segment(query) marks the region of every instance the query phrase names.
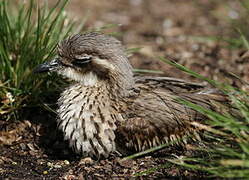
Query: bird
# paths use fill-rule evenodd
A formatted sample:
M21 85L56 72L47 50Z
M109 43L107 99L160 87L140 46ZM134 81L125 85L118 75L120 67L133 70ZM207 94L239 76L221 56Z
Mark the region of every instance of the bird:
M113 153L118 152L122 155L132 152L140 152L165 143L176 142L182 142L181 139L193 133L198 140L199 129L192 125L193 122L203 122L207 117L179 102L177 98L183 99L212 110L217 110L216 103L226 103L226 97L215 89L199 83L195 83L180 79L169 77L141 76L134 75L132 66L129 61L124 47L121 42L114 37L98 32L88 32L86 33L73 35L58 43L57 48L57 56L52 60L39 65L35 68L34 72L38 73L49 72L55 72L73 81L73 83L62 92L58 100L57 121L59 129L63 132L65 140L68 140L70 146L76 154L79 154L84 157L99 157L107 158Z

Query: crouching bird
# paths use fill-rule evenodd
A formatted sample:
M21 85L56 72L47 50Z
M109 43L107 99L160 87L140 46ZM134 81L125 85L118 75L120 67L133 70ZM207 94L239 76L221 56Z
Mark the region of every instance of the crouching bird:
M70 79L76 82L68 87L61 95L58 101L58 127L63 131L65 139L69 141L69 145L78 153L84 156L97 157L108 157L111 153L116 151L125 152L138 152L168 142L177 141L190 134L197 134L198 129L192 126L191 123L203 121L206 117L178 102L175 98L182 98L207 108L214 109L213 101L225 101L226 97L214 91L209 89L203 85L193 83L178 79L163 77L133 77L133 69L128 60L123 47L119 41L113 37L99 33L93 32L90 33L74 35L59 43L57 48L58 54L52 61L43 63L36 68L34 72L44 72L53 71Z

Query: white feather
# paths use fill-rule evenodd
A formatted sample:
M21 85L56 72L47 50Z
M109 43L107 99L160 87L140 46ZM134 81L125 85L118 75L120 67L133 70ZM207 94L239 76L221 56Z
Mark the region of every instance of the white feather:
M98 78L96 74L95 73L91 71L83 74L71 68L66 68L58 72L60 74L66 77L75 81L79 82L85 86L93 86L98 82Z

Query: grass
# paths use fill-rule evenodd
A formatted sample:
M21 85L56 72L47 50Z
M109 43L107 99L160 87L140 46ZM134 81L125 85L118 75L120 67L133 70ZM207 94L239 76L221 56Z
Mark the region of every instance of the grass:
M178 159L170 160L170 161L177 164L187 168L205 171L218 177L233 178L248 178L249 172L249 132L249 98L248 94L242 91L231 88L227 89L227 87L225 90L232 104L239 112L240 116L236 116L230 112L228 112L225 114L218 113L204 108L192 103L182 100L180 102L197 111L205 115L211 119L207 123L210 127L214 127L220 131L219 135L213 132L206 134L208 140L211 136L213 140L213 145L206 149L199 149L200 152L206 152L210 155L208 157L200 158L189 158L181 159L180 164Z
M231 23L233 28L234 27L235 27L236 33L236 35L238 31L239 32L241 39L240 38L237 44L238 45L240 44L240 46L235 46L236 47L245 47L245 45L247 49L249 48L248 44L247 39L249 39L249 35L248 31L249 21L248 19L249 15L249 4L247 0L239 0L240 6L244 7L243 8L243 11L239 13L239 18L234 20ZM236 41L236 39L233 40Z
M48 76L43 78L38 78L32 74L33 68L43 61L50 58L54 55L54 50L59 40L63 39L65 37L74 29L75 33L75 25L73 21L69 20L64 10L68 0L59 1L51 8L48 7L47 0L41 3L31 0L26 3L22 1L18 1L18 5L13 5L10 1L0 0L0 20L1 24L0 29L0 78L0 97L1 101L0 108L0 113L4 119L9 119L15 117L15 112L28 104L33 104L38 101L38 97L43 90L48 88L52 89L56 88L56 84L52 84L47 80L52 76Z

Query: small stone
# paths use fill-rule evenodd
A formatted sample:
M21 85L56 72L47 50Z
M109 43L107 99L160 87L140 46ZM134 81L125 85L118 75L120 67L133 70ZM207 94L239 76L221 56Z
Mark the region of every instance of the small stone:
M35 148L34 144L30 143L27 144L27 145L30 150L34 152L38 152L37 151Z
M88 157L81 159L79 163L79 165L85 164L83 165L89 164L93 164L93 162L92 158Z
M55 165L52 167L59 169L57 168L62 168L62 166L60 165Z
M105 165L106 163L106 161L105 160L101 160L100 163L101 165Z
M118 164L123 167L130 168L133 166L133 160L129 160L131 159L127 160L120 160L119 159Z
M26 145L23 143L21 143L20 146L22 150L26 150Z
M13 160L12 165L17 165L17 162L14 162Z
M71 164L70 163L68 160L64 160L64 164L67 165Z
M63 179L68 180L72 180L76 179L76 176L74 175L65 175Z
M47 166L49 167L53 167L53 164L51 162L47 162Z
M37 162L38 164L43 165L44 164L44 160L40 159L38 159Z

